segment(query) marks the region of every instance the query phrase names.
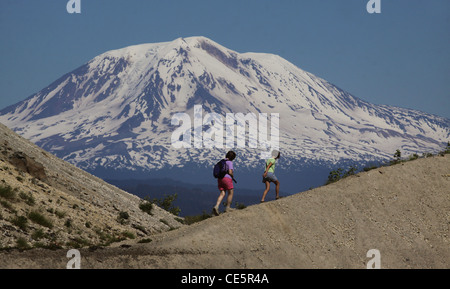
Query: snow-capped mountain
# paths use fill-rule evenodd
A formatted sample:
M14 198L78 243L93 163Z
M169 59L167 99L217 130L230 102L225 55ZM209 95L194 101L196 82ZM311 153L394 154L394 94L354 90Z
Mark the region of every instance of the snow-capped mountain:
M27 99L0 112L0 121L34 143L81 168L92 171L96 169L155 170L171 167L182 167L189 163L209 166L225 153L226 148L175 148L170 140L178 126L171 123L174 113L187 113L193 120L195 105L202 105L203 115L213 112L225 117L227 113L279 114L279 142L285 167L295 163L334 163L347 160L368 161L391 158L397 148L405 154L439 151L450 138L450 120L414 110L371 104L355 97L328 82L297 67L277 55L257 53L237 53L203 37L178 38L171 42L131 46L101 54ZM252 168L261 164L259 157L260 148L234 148L241 156L240 166Z

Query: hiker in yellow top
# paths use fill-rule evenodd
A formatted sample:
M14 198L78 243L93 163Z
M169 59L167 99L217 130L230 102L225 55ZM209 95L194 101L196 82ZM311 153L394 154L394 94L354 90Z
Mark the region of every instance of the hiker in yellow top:
M270 182L273 182L276 186L276 199L280 199L279 193L279 189L280 183L275 175L275 168L276 160L280 158L280 152L279 152L275 150L273 151L272 152L272 158L271 158L266 161L266 166L265 171L263 175L263 183L265 183L266 187L262 197L261 203L265 202L265 198L267 194L270 189Z

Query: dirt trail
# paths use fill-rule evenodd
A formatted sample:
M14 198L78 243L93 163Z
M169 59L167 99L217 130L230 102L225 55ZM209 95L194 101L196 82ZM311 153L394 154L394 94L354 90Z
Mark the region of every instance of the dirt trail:
M81 249L81 268L365 268L369 259L365 256L370 249L377 249L381 252L381 268L450 268L450 155L417 160L393 166L376 169L353 176L333 184L273 201L224 214L190 226L152 236L152 243L138 244L135 240L100 249ZM0 268L65 268L67 261L66 250L51 251L39 249L35 249L23 252L0 252Z

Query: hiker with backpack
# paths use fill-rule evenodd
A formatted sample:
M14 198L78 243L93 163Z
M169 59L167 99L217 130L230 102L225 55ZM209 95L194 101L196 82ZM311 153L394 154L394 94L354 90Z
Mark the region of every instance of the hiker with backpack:
M219 216L219 207L221 203L227 192L228 192L227 202L226 205L225 212L230 211L230 207L232 202L234 191L233 181L236 182L234 178L233 171L234 171L233 167L233 163L232 163L236 156L236 153L230 150L226 155L225 159L222 160L217 163L214 168L214 177L218 179L218 188L220 192L216 205L213 207L213 211L214 215Z
M265 198L267 194L270 189L270 182L273 182L276 186L276 199L280 199L279 193L279 189L280 183L275 175L275 166L276 162L280 157L280 152L276 150L272 151L272 156L273 157L266 160L266 165L265 170L263 176L263 181L261 182L265 183L266 188L263 194L261 201L261 203L265 202Z

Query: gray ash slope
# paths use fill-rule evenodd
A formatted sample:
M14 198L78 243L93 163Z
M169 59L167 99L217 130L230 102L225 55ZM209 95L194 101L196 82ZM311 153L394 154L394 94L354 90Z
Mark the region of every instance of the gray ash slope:
M128 240L118 246L101 250L81 249L81 268L103 268L190 269L257 269L342 268L366 269L373 257L367 253L372 249L380 250L381 269L427 269L450 268L450 197L450 155L419 159L373 170L349 177L332 184L277 200L226 213L180 229L151 236L152 242L138 245L135 240ZM68 260L66 251L30 250L23 252L6 253L0 250L0 268L65 268Z
M142 200L62 160L47 152L0 124L0 178L2 187L10 187L15 193L0 196L2 203L2 209L0 223L2 234L0 241L0 248L15 247L19 239L25 240L29 246L69 247L78 246L94 246L129 237L147 237L165 231L183 226L175 216L155 206L151 215L144 212L139 208ZM38 214L48 221L45 225L32 220L31 213Z

